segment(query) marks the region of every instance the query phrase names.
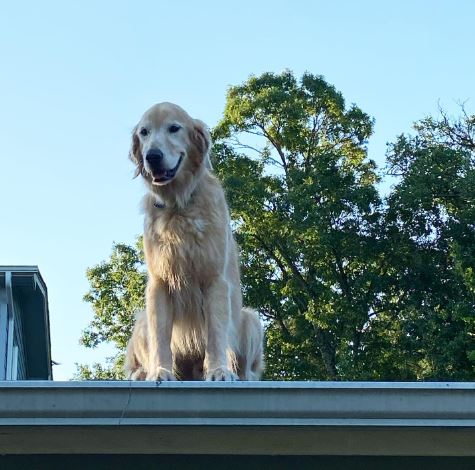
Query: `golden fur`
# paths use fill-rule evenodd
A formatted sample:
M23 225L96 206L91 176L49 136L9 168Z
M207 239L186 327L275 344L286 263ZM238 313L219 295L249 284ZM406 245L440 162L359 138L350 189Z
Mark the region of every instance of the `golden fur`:
M222 187L212 173L209 161L210 136L203 122L191 118L184 110L170 103L161 103L148 110L134 130L130 155L150 190L144 200L145 221L144 232L144 249L148 272L148 282L146 292L146 310L138 315L126 354L126 373L133 380L173 380L177 377L181 379L233 380L238 377L242 380L258 380L262 370L262 329L257 313L242 306L237 247L231 232L229 213Z

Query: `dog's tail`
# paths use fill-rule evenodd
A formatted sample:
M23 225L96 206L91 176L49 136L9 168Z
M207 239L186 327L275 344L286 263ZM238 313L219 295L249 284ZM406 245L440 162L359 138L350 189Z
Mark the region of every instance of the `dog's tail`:
M264 368L263 351L263 332L262 325L257 312L251 308L244 307L241 311L240 346L239 375L242 380L259 380L262 374Z

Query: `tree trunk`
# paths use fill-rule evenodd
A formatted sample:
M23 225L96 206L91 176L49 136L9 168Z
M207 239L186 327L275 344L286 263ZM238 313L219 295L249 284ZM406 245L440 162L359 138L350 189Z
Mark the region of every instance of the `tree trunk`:
M329 340L329 335L320 329L316 327L314 329L318 347L320 351L328 376L329 380L338 380L337 372L336 367L336 356L334 347L331 344Z

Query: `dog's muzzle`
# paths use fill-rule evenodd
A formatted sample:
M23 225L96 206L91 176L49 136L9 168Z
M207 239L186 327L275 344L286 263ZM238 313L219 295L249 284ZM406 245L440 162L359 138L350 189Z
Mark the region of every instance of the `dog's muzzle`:
M146 160L150 169L150 173L152 174L152 183L159 185L165 184L172 180L175 176L179 168L183 158L181 155L177 164L174 168L169 169L164 167L164 156L162 151L158 149L153 149L148 152L146 156Z

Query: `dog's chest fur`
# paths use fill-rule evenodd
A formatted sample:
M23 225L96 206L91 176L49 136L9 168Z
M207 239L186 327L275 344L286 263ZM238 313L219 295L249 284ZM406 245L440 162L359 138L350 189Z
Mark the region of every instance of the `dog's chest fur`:
M216 227L211 208L206 212L201 206L179 210L157 209L153 215L146 221L144 242L145 252L148 267L152 270L150 274L155 276L167 285L170 292L206 287L207 283L222 271L224 244L224 236L217 238L215 233Z

